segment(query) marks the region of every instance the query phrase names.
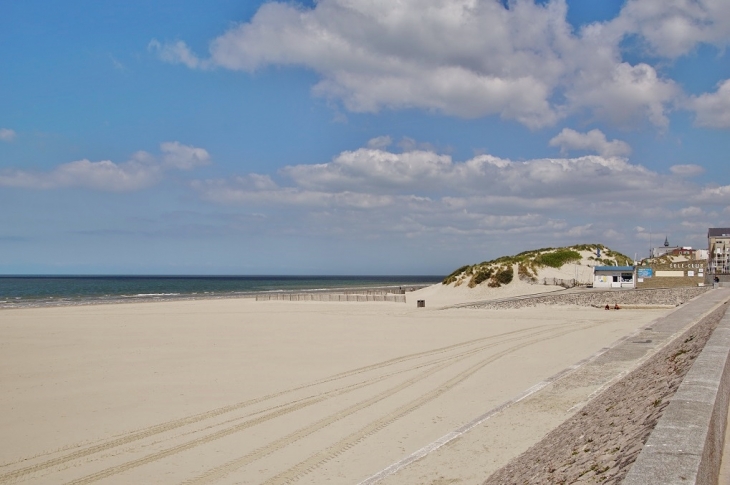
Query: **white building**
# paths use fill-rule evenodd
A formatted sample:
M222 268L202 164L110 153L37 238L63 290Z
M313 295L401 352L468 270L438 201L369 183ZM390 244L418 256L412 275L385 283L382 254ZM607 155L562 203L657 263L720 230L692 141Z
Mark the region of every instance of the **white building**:
M635 271L635 266L595 266L594 271L593 284L594 288L635 288L636 284Z

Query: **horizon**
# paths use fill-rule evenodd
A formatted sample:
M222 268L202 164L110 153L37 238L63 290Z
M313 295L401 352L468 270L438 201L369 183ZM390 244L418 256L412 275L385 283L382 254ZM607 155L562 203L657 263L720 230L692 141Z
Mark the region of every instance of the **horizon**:
M438 274L327 274L290 274L286 275L282 274L62 274L0 274L0 278L31 278L35 277L60 278L80 278L84 277L95 278L103 278L107 277L112 278L143 278L147 277L152 278L378 278L439 277L443 276Z

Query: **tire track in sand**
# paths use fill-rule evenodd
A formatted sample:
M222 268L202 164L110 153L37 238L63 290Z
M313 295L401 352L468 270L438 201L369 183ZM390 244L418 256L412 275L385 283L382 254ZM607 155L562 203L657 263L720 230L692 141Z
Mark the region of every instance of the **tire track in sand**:
M409 354L347 371L304 385L280 391L256 398L229 405L205 412L170 421L139 430L48 460L11 471L0 475L0 483L16 480L25 475L41 471L114 448L193 424L248 407L288 394L367 372L391 366L408 361L439 354L485 341L497 339L502 337L527 332L544 326L533 326L496 335L475 339L430 350ZM12 463L5 463L3 467L38 457L43 455L36 456L22 459Z
M216 432L160 451L146 456L117 465L69 482L67 485L85 485L168 457L244 430L256 425L323 401L331 396L322 396L284 408L252 420ZM357 411L365 408L429 377L437 372L465 359L482 350L513 341L549 333L555 333L556 327L536 331L526 336L513 337L485 345L479 349L473 349L453 357L441 359L445 361L439 365L407 380L394 387L380 393L376 397L365 400L319 421L305 428L289 435L277 441L288 440L294 435L299 435L293 442ZM260 449L253 452L257 456L253 461L277 450L273 449L262 454ZM356 386L360 388L370 384L368 381L350 386L348 388ZM347 389L339 394L348 392L355 389ZM568 326L572 324L564 324L559 327ZM429 364L422 364L417 367L425 366ZM334 389L333 393L340 391ZM263 448L268 449L271 445Z
M589 324L540 338L536 338L515 345L483 360L458 374L434 390L427 393L370 424L286 471L264 482L271 485L291 482L350 448L370 435L446 392L467 379L487 365L515 351L542 341L556 338L574 332L594 327L601 324ZM252 452L213 469L191 480L185 481L183 485L201 485L223 478L238 469L279 450L333 423L368 407L409 387L416 383L407 381L402 384L394 387L290 434ZM419 382L448 366L444 365L426 372L419 376ZM538 332L534 335L555 332L554 328L544 332Z

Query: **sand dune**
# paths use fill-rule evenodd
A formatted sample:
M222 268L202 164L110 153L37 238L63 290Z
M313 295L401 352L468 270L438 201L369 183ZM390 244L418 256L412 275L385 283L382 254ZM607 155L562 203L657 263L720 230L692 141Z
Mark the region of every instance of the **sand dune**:
M498 288L490 288L485 284L470 288L466 285L459 286L436 284L407 294L408 302L413 302L417 300L425 300L427 307L439 308L464 303L476 301L508 298L542 293L562 291L566 288L559 286L527 283L515 278L511 283Z

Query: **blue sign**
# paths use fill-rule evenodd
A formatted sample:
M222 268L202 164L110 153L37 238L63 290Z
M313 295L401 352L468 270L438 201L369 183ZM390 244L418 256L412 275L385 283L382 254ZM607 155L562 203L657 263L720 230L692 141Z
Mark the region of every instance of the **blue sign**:
M640 278L651 278L653 275L653 269L649 268L638 268L637 271L637 277Z

